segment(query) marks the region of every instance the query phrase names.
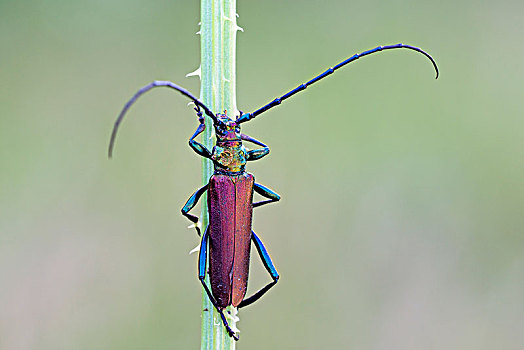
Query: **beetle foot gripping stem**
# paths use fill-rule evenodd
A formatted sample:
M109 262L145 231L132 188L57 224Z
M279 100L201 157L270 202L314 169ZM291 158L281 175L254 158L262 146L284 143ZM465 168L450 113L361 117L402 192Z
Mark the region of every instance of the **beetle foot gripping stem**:
M198 264L199 274L198 278L202 285L209 299L214 307L219 313L221 317L223 324L227 331L229 336L233 338L236 342L240 339L229 325L223 312L224 308L219 306L216 300L212 294L208 286L205 281L206 269L207 253L207 249L209 234L209 224L205 230L201 240ZM236 314L232 314L234 320L236 318Z
M224 309L219 307L216 301L204 280L203 276L199 276L199 279L205 290L211 302L220 315L222 320L222 322L229 336L233 338L235 341L239 341L239 337L231 327L230 327L224 314ZM202 246L208 245L204 243L204 241L207 237L206 238L207 233L207 229L204 235L203 242L201 245L201 254L202 252ZM202 255L201 255L199 259L201 262ZM234 314L233 317L237 317Z
M223 312L223 310L216 309L219 311L219 312L221 316L223 324L227 331L229 336L231 337L236 341L240 340L239 339L239 336L235 333L229 325Z
M201 227L202 225L200 219L196 216L188 213L192 209L193 209L202 195L207 189L209 185L205 185L196 191L187 201L184 206L181 210L181 213L193 223L192 225L188 226L188 228L195 228L197 232L198 236L201 236Z

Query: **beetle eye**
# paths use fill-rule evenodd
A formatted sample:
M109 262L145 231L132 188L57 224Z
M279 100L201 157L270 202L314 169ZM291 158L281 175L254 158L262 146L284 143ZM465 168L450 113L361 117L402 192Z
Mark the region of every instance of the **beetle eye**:
M240 127L238 126L235 127L235 132L238 133L240 132Z

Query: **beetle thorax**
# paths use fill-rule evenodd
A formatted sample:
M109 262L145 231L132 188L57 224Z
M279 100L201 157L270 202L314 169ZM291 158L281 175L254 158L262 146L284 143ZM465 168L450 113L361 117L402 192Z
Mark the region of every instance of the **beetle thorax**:
M247 152L241 141L217 141L217 143L213 150L211 159L213 160L215 171L221 172L232 173L243 172L245 168Z
M213 149L211 158L214 164L215 172L224 173L234 173L243 172L246 164L247 152L242 143L240 127L236 122L228 117L225 110L224 114L216 114L217 119L214 124L216 137L216 145Z

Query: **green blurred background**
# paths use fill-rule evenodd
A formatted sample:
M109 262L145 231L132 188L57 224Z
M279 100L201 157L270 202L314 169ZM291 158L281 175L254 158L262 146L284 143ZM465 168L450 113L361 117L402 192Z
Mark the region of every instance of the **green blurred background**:
M253 227L266 244L281 275L280 283L261 301L240 312L241 349L524 349L524 136L523 71L524 2L510 0L494 2L454 1L238 1L239 23L237 66L239 109L251 111L356 52L382 45L401 42L423 47L437 59L442 75L436 82L429 60L408 50L384 52L355 63L249 124L242 130L272 146L271 156L248 165L259 181L282 194L282 202L256 210ZM187 254L199 241L178 210L200 183L200 160L186 144L197 123L185 99L169 90L158 90L144 97L132 110L121 130L113 161L107 160L106 153L111 127L122 105L138 88L155 79L172 80L198 95L199 79L184 77L200 65L199 2L158 0L26 1L0 0L0 349L198 349L200 322L200 293L195 256ZM257 257L252 261L251 291L270 281Z

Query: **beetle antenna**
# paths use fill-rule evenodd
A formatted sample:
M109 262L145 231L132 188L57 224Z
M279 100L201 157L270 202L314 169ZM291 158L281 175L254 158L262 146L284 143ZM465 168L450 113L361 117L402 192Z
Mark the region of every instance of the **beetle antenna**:
M153 82L143 87L127 102L122 110L119 115L116 121L111 135L108 153L109 158L111 158L117 133L119 126L123 119L126 113L136 100L142 95L148 91L156 87L168 87L173 89L179 92L193 101L198 108L202 107L207 115L212 118L215 123L217 121L216 117L210 109L202 102L195 97L187 90L169 81L153 81Z
M424 55L431 61L436 72L436 80L439 75L439 73L437 65L435 61L428 53L417 47L401 44L395 44L397 45L380 46L375 48L352 56L333 67L331 67L321 74L307 82L300 85L294 89L268 103L264 106L251 113L243 114L237 119L237 123L242 123L250 120L262 113L278 105L283 101L301 91L307 88L307 87L331 74L338 69L360 58L380 51L400 48L404 48L416 51Z

